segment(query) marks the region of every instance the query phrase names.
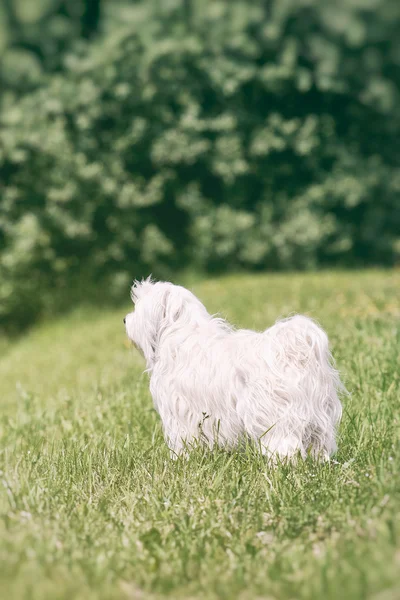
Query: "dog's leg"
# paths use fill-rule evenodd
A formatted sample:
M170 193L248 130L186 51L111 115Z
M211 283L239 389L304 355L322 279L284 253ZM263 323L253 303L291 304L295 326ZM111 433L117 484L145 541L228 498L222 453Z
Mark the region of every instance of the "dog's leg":
M307 444L308 450L313 457L317 459L329 461L331 456L336 452L337 448L335 437L335 431L333 425L330 430L326 428L325 431L321 431L318 427L315 426L311 433L310 439Z
M286 435L282 433L281 434L273 435L268 441L265 447L261 440L261 447L264 454L275 456L281 460L287 459L292 460L298 458L300 455L303 459L305 455L301 440L298 436L288 434Z
M189 433L186 428L183 428L181 423L175 419L166 419L163 423L164 434L165 440L170 450L171 458L175 459L188 453L190 446L193 442L194 438L193 433Z
M273 460L295 460L300 457L305 458L306 454L302 442L301 431L298 435L283 424L272 428L264 435L260 436L257 441L263 454L269 457Z
M202 416L196 417L193 413L187 412L178 416L172 415L170 411L165 411L161 410L160 414L163 424L164 436L167 444L171 452L171 457L176 458L183 455L188 455L191 449L199 445L203 445L213 448L213 436L212 438L210 427L206 428L204 424L209 422Z

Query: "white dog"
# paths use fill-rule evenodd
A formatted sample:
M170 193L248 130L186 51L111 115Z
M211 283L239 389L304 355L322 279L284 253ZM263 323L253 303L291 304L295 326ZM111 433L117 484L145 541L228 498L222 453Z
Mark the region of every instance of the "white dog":
M328 458L336 450L335 431L342 412L338 394L343 388L337 371L332 367L327 335L315 322L304 316L296 316L280 321L262 333L246 330L236 330L225 321L209 314L203 304L188 290L170 283L154 282L149 279L133 284L131 296L136 308L124 318L128 337L143 353L150 376L150 389L156 409L161 417L166 441L172 452L178 454L188 449L194 440L200 440L211 448L216 444L226 447L236 446L246 436L257 443L264 454L282 458L292 458L299 454L304 458L308 452L318 458Z

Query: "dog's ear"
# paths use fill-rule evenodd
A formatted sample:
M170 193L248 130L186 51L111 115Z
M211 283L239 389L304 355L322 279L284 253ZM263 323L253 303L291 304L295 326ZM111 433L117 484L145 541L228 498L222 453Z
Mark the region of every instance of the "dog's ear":
M172 324L177 322L184 315L185 309L185 300L180 294L172 293L169 289L164 296L163 305L163 317L164 321L168 324Z

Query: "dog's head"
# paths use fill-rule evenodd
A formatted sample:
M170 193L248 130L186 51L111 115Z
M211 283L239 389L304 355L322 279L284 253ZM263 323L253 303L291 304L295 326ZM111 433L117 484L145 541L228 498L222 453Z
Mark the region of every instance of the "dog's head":
M124 322L128 337L143 354L148 368L152 368L156 359L159 345L163 334L173 333L179 328L190 327L210 316L203 305L188 289L165 282L154 282L149 278L141 282L135 281L131 289L131 298L135 307L134 311L126 315Z

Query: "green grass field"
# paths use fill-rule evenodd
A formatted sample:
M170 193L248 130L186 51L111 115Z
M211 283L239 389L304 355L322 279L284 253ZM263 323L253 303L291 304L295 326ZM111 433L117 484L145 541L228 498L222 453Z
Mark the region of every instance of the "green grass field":
M82 308L58 320L41 325L17 341L1 341L0 375L1 397L0 434L0 596L8 600L81 599L205 598L270 600L275 599L360 599L389 600L400 598L400 456L399 451L400 387L400 272L370 271L357 273L239 276L195 283L194 290L212 312L220 312L239 326L264 329L280 316L302 311L316 318L328 332L337 364L352 396L344 399L344 414L340 429L338 454L330 464L317 464L310 459L303 463L270 468L254 451L205 453L198 449L186 460L171 462L163 440L159 420L152 406L142 359L126 342L122 319L130 304L118 311Z

